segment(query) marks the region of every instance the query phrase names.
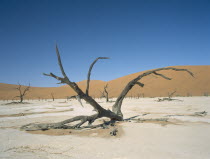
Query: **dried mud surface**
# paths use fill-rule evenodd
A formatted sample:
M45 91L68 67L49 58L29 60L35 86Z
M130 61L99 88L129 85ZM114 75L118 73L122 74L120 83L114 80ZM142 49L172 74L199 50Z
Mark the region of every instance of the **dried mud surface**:
M210 130L210 97L176 97L181 101L173 101L157 102L157 98L125 99L122 107L122 111L126 120L122 122L118 122L115 127L111 127L107 129L79 130L59 130L33 131L28 132L19 130L21 126L30 123L49 123L58 122L79 115L90 115L95 113L91 107L83 101L84 108L75 100L66 102L62 99L52 102L34 101L29 104L5 105L6 102L1 101L0 118L0 158L7 159L15 159L19 158L28 159L81 159L85 158L102 159L139 159L139 155L143 159L153 158L157 159L168 158L191 159L196 159L200 158L205 159L210 159L210 138L209 134ZM104 99L96 99L103 107L111 109L112 103L106 103ZM208 113L203 116L195 116L194 113L205 111ZM113 129L118 129L117 136L111 136L110 133ZM96 124L103 122L105 119L96 120Z

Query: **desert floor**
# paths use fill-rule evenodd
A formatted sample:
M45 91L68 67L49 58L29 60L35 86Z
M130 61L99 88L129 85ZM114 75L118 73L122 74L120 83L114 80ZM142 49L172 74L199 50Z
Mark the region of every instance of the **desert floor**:
M30 123L48 123L61 121L77 115L88 115L95 113L90 105L84 102L84 109L76 100L68 101L67 102L63 99L53 101L25 101L31 104L26 104L6 105L7 101L0 101L0 158L5 159L85 159L175 159L210 159L210 97L175 97L179 100L158 102L156 98L125 99L123 105L122 110L125 119L135 116L134 120L119 122L116 126L109 129L81 130L58 130L36 131L28 132L19 130L22 125ZM103 106L110 109L113 103L105 103L105 99L96 100ZM208 112L207 116L196 116L194 112L200 112L202 111ZM110 136L110 131L115 128L119 129L118 130L117 136ZM150 119L160 119L164 121L154 121ZM99 119L98 123L108 119ZM149 120L138 120L140 118Z

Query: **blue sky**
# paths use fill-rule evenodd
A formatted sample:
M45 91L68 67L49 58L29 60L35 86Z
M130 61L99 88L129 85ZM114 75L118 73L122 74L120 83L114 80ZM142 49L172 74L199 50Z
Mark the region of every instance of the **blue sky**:
M96 57L103 56L110 57L111 59L98 62L93 69L92 75L92 79L108 81L126 75L149 69L177 65L209 65L210 55L210 0L0 0L0 70L1 74L0 79L0 83L5 83L16 84L19 82L26 85L30 82L32 86L41 86L45 87L58 86L56 80L42 75L43 72L47 73L52 72L57 75L61 75L57 62L55 51L55 43L59 44L58 45L65 70L70 79L77 82L86 79L88 69L90 64Z

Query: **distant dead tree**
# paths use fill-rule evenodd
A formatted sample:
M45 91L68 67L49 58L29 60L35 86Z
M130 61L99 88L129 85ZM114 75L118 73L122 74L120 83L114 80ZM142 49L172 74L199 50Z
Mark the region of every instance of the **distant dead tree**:
M99 92L101 93L101 98L105 97L106 98L106 102L109 102L109 93L107 89L108 88L108 84L107 83L104 87L104 90Z
M204 92L204 94L203 95L207 97L209 96L209 93L208 92Z
M168 93L168 97L162 98L158 98L158 102L165 101L169 101L176 100L178 99L173 99L172 96L177 92L175 91L171 93Z
M174 92L170 93L168 93L168 98L171 99L172 97L176 92L175 90Z
M104 87L104 90L106 98L106 102L109 102L109 94L107 88L108 88L108 84L107 83Z
M54 101L55 97L54 99L54 93L51 93L52 100Z
M100 98L105 98L105 96L104 91L101 91L99 90L101 94L100 93Z
M113 124L116 121L123 121L123 114L121 111L121 107L124 99L127 94L133 87L133 86L138 85L142 87L145 85L139 81L141 80L141 79L149 75L154 75L159 76L167 80L171 80L172 79L160 73L159 72L163 70L184 71L188 73L193 77L193 73L186 69L180 69L172 67L160 68L148 71L141 74L136 77L129 82L127 84L118 97L112 107L112 111L108 109L105 109L90 96L89 95L89 86L91 71L95 63L100 59L109 59L106 57L100 57L96 58L94 62L91 64L89 69L87 79L88 77L86 92L83 92L76 83L70 80L67 76L64 70L61 60L59 51L56 45L56 52L59 66L63 77L60 77L52 73L46 74L44 74L44 75L52 77L60 81L60 83L66 84L76 92L79 96L82 99L89 103L97 112L96 114L88 116L84 115L77 116L60 122L54 123L35 124L35 123L28 124L21 127L22 130L28 130L26 131L34 130L38 130L59 129L77 129L92 128L103 127L103 128ZM102 124L95 125L91 125L96 119L103 118L101 117L106 117L110 119L111 120L107 122L103 122ZM86 122L88 122L88 126L83 126ZM75 121L78 121L78 123L74 124ZM69 123L73 123L73 125L69 125Z
M188 92L187 95L187 97L191 97L192 95L192 94Z
M22 85L18 83L18 87L14 89L17 89L19 92L19 96L15 96L19 98L20 98L20 103L23 103L24 98L26 94L29 90L30 88L30 83L29 86L25 87L27 88L22 88Z
M140 97L140 93L137 93L136 99L139 99Z

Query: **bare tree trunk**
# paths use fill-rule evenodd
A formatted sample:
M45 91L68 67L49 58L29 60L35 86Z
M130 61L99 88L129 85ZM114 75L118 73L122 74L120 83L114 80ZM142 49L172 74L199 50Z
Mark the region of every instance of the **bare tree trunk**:
M107 90L108 86L108 84L106 84L106 87L105 85L104 90L106 98L106 102L109 102L109 95Z
M123 117L123 115L121 111L121 106L124 99L127 94L132 88L133 86L137 84L138 85L141 87L144 87L144 84L140 82L137 81L141 80L144 77L150 75L150 74L154 74L159 76L167 80L171 80L171 78L167 77L164 75L157 73L157 71L168 70L181 71L185 71L191 75L192 77L193 75L193 73L186 69L179 69L171 67L166 67L168 68L162 68L156 69L149 71L146 72L140 75L134 79L129 82L123 90L117 99L115 103L112 108L112 111L118 115L122 117Z
M55 94L51 93L52 100L54 101L54 95Z
M121 111L121 106L124 99L127 94L132 88L135 84L137 84L142 87L145 85L143 84L139 82L138 83L138 78L137 78L135 79L134 79L128 83L119 96L116 101L112 108L112 111L118 115L122 117L123 117L123 115Z
M175 91L171 93L168 93L168 97L163 98L159 98L158 101L159 102L166 101L170 101L175 100L177 99L172 99L172 96L177 92Z
M168 94L168 98L171 99L172 97L176 92L176 91L173 92Z
M23 101L23 96L20 96L20 103L24 102Z

